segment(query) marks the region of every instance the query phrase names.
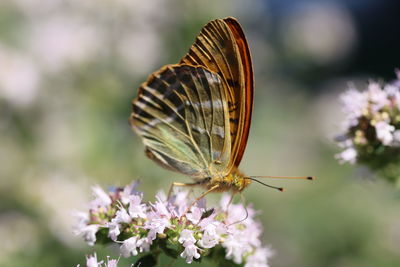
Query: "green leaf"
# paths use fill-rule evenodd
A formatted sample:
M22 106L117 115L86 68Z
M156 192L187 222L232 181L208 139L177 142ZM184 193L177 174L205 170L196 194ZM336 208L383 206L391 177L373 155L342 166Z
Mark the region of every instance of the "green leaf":
M109 229L107 228L100 228L96 234L96 244L107 244L112 242L112 241L108 236Z
M243 264L236 264L232 261L225 258L225 249L220 246L213 247L215 248L210 249L210 253L207 255L207 259L208 259L213 262L213 266L222 267L239 267L245 265Z
M167 256L171 257L175 259L178 258L178 257L180 253L179 248L177 246L173 246L172 249L170 245L169 247L166 241L167 240L160 240L159 242L159 246Z
M148 254L138 259L133 266L136 267L144 267L144 266L148 267L152 267L157 265L157 255L153 254Z

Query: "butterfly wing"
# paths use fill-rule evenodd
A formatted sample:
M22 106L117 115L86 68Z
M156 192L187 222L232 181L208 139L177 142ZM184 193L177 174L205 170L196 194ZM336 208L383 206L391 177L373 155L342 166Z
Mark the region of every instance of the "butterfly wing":
M251 117L253 106L254 84L252 65L249 48L243 31L236 19L229 17L224 19L218 19L210 22L203 28L185 57L183 57L180 63L202 66L214 72L218 73L226 91L226 97L228 104L230 123L230 129L232 152L228 166L228 170L238 167L242 158L246 146L250 128Z
M130 122L134 130L141 136L146 147L146 153L150 158L164 167L199 179L209 177L213 174L226 170L231 153L231 144L229 130L229 118L224 85L217 74L201 67L196 67L188 65L167 65L151 75L148 79L139 89L137 98L132 101L133 111L130 118Z

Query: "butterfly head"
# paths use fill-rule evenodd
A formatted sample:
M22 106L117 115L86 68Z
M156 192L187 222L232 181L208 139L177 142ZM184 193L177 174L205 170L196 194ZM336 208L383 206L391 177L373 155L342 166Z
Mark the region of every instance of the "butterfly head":
M235 192L239 192L243 191L246 187L250 185L251 181L251 180L246 178L239 170L235 170L235 171L229 174L223 178L223 184L226 184L229 188L231 190Z

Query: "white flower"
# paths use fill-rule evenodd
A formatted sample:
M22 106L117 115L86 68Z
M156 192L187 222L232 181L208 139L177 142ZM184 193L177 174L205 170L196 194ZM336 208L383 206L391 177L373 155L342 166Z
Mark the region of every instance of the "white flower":
M190 210L190 213L187 213L186 216L193 224L197 224L200 220L201 219L203 210L199 208L196 206L192 206Z
M136 189L137 185L138 187L138 182L136 181L133 182L124 187L123 191L120 194L120 201L125 205L126 205L130 202L131 198L137 192Z
M395 129L395 127L391 125L384 121L379 121L381 122L377 122L375 126L377 137L384 145L389 145L393 140L393 133Z
M159 216L164 216L168 218L172 217L171 216L171 214L167 208L166 203L157 198L157 199L156 203L152 205L156 214Z
M119 259L111 259L109 258L111 257L107 256L107 260L106 264L104 261L99 261L98 262L96 253L92 254L94 255L90 255L86 257L86 263L85 267L102 267L104 263L104 267L117 267L118 265ZM81 266L79 265L77 265L77 267Z
M81 235L87 243L91 246L93 246L96 241L96 233L98 230L100 226L101 225L94 224L90 224L92 225L87 225L83 226L79 229L77 229L73 232L78 235Z
M131 217L123 206L120 206L119 209L115 215L115 217L107 224L108 230L108 237L112 239L110 240L116 241L120 233L121 233L119 228L121 223L129 223L132 221Z
M116 212L116 216L112 219L110 223L106 224L109 229L109 231L108 236L114 241L116 241L120 233L120 224L123 223L129 223L131 222L131 218L130 216L124 207L121 206L119 210Z
M137 249L138 247L138 236L134 236L124 241L123 242L122 247L121 245L120 249L122 256L127 257L128 257L131 255L136 256L138 253Z
M248 217L247 213L249 212L249 209L240 204L230 204L227 208L227 214L226 223L229 224L234 224L232 225L233 227L236 222L242 221L247 217Z
M152 218L145 224L145 228L150 230L148 234L148 238L153 241L156 237L157 232L158 233L162 234L167 226L168 228L171 224L169 219L165 218Z
M95 252L94 255L89 255L86 260L86 267L101 267L101 266L103 262L103 261L98 262L97 260L97 256Z
M89 221L89 214L85 212L77 211L73 211L71 215L77 219L77 223L74 226L74 230L78 231L79 232L81 228L86 226Z
M92 190L94 197L95 195L95 199L92 201L90 206L94 209L95 209L99 207L105 207L111 204L112 202L111 198L110 197L100 186L97 185L92 187Z
M272 250L268 248L264 247L265 248L257 248L254 253L253 253L247 257L247 261L246 262L245 267L267 267L269 266L267 262L268 262L268 258L270 258L274 254Z
M387 96L394 96L399 92L399 88L393 85L389 84L388 84L386 85L385 86L383 90L389 95Z
M225 192L222 196L220 201L219 204L222 210L227 210L231 199L231 196L229 194L225 194Z
M228 259L232 259L236 264L241 264L242 262L243 255L247 253L252 251L253 249L247 241L247 236L243 233L245 232L238 230L237 230L230 232L226 239L222 244L222 245L226 250L226 256L224 256Z
M352 88L340 95L340 100L342 101L343 105L344 112L347 114L349 122L350 125L354 126L357 122L357 118L363 115L363 111L368 105L368 100L367 95Z
M226 251L226 258L230 259L239 264L244 262L247 258L251 259L250 266L266 266L266 259L262 260L264 250L257 250L262 249L260 238L262 230L260 224L253 219L256 213L251 207L245 207L240 204L229 204L231 196L227 194L223 196L220 206L210 207L205 218L201 218L207 209L205 202L193 204L193 199L187 197L187 192L182 192L168 199L163 199L158 195L155 204L142 203L142 195L137 192L133 195L125 194L129 201L128 207L120 202L121 196L119 188L112 197L113 203L120 203L119 210L111 209L107 210L108 206L104 209L90 210L90 222L89 216L80 214L79 233L86 235L86 239L93 245L96 240L96 235L100 227L108 227L108 237L117 243L121 243L120 252L124 257L135 256L140 253L150 251L154 240L161 238L171 239L172 243L178 241L184 248L180 255L189 263L201 256L200 252L221 245ZM96 190L97 203L106 203L109 197L103 190ZM130 233L130 237L122 241L117 241L122 231ZM114 267L118 261L108 261L109 267ZM101 221L99 225L87 225L94 221ZM193 205L188 213L181 211L187 209L188 205ZM115 212L114 218L110 212ZM141 220L131 218L141 217ZM178 240L176 240L176 234L179 234ZM176 233L171 235L168 233Z
M129 213L132 218L138 218L138 217L142 218L146 218L146 206L145 204L141 204L142 198L141 196L137 195L132 195L129 204Z
M354 164L356 160L357 156L357 152L355 148L353 147L349 147L342 151L342 152L335 155L335 159L336 157L339 161L341 163L350 162L348 163Z
M146 238L142 238L137 241L137 246L139 247L139 251L142 252L146 252L150 250L150 246L152 243L152 241L145 237Z
M176 217L180 217L184 215L187 210L189 204L188 203L188 192L186 191L181 191L179 192L178 192L169 199L168 202L169 206L168 207L172 216Z
M184 257L186 261L189 265L193 260L193 258L197 258L196 259L200 258L200 254L198 253L198 249L194 244L190 243L186 245L184 250L180 255L183 259Z
M155 197L158 200L162 202L164 202L168 201L167 196L163 190L159 190L161 191L158 191Z
M220 238L220 234L218 233L217 232L217 227L216 223L211 223L206 226L205 226L203 235L202 236L201 240L199 240L199 245L204 248L211 248L215 246L219 243Z
M106 262L105 267L117 267L118 265L119 260L117 259L110 259L109 255L107 258L107 264Z
M108 229L108 238L109 236L111 240L116 241L118 236L119 236L120 232L119 225L116 221L111 221L111 222L107 224Z
M368 89L368 93L369 99L371 103L371 107L373 111L377 111L381 109L386 105L389 105L388 95L387 94L381 87L378 83L373 82L369 84Z
M193 235L193 231L186 229L184 229L181 233L179 238L178 241L183 244L188 243L193 243L193 245L196 241L196 240Z
M116 214L115 218L112 219L112 221L116 221L118 223L127 223L131 222L131 217L128 213L124 207L120 207Z
M227 217L225 221L227 230L227 235L224 242L222 242L222 246L226 249L226 258L231 259L237 264L241 264L245 255L252 252L261 246L260 236L262 232L260 223L255 222L253 218L256 213L251 207L245 207L240 204L230 204L227 208ZM226 199L220 204L226 206ZM246 213L248 214L246 219Z

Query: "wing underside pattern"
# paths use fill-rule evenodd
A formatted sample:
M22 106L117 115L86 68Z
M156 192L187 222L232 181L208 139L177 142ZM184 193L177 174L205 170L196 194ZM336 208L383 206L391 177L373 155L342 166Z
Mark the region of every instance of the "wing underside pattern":
M238 166L242 158L246 145L249 133L253 103L253 94L254 86L252 66L250 54L246 39L239 23L233 18L213 20L204 26L194 43L185 57L183 57L180 63L202 66L216 73L220 76L226 90L226 99L228 103L228 107L230 120L230 129L232 152L228 168L232 169Z
M180 65L168 65L151 75L146 83L141 85L137 98L133 100L133 111L130 121L135 131L141 136L146 147L146 152L149 157L164 167L190 176L194 178L201 178L210 177L211 173L222 173L226 171L231 151L231 142L229 128L229 115L224 86L219 75L202 67L197 67L184 64Z

